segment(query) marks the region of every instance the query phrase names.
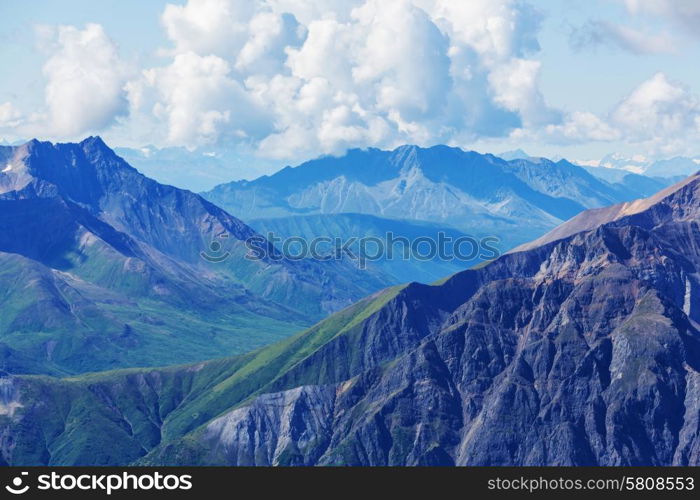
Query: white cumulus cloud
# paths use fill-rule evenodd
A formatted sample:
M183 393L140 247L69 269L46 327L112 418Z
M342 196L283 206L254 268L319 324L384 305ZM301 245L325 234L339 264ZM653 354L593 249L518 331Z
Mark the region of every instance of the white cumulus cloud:
M22 122L22 115L20 111L10 102L7 102L0 104L0 130L7 129L11 129L19 126Z
M256 14L250 21L249 28L250 36L236 57L235 68L245 74L275 74L281 71L286 57L286 49L297 46L302 42L305 35L305 28L299 24L294 16L288 13L278 14L266 11Z
M664 73L657 73L637 86L623 99L602 116L586 111L577 111L565 113L560 123L552 123L540 128L518 129L511 136L517 140L537 140L555 144L578 144L583 143L621 141L634 146L639 151L644 151L654 155L663 154L693 154L689 146L700 140L700 99L686 85L670 80Z
M248 40L249 34L249 23L256 10L257 1L243 0L189 0L185 5L168 4L162 15L162 23L170 40L175 44L174 51L179 53L192 51L198 53L207 55L212 54L224 57L228 57L238 52Z
M115 117L127 112L128 108L124 86L128 76L127 67L120 58L117 47L99 24L89 24L82 30L72 26L61 26L56 29L51 44L47 47L51 54L42 69L47 81L45 89L45 100L47 108L47 130L43 132L56 137L77 137L88 132L101 130L114 121Z
M494 92L495 101L508 110L519 112L526 126L546 124L558 120L558 113L548 108L539 89L538 80L541 65L540 61L514 58L494 69L489 76L489 81Z
M662 140L666 138L672 138L698 132L698 121L700 117L700 100L684 85L669 80L665 74L658 73L638 86L634 91L621 102L611 114L611 121L624 130L630 137L637 140Z
M225 134L240 140L263 133L265 113L235 79L230 77L231 69L229 63L215 55L201 56L191 51L176 55L171 64L165 67L147 70L144 75L145 81L144 85L155 91L156 101L153 105L153 110L156 117L164 119L167 124L167 138L169 143L192 147L204 144L216 143Z
M562 123L555 125L547 125L544 129L544 133L549 139L559 143L594 141L613 141L621 138L621 132L606 120L593 113L585 111L576 111L566 115Z
M415 121L442 114L446 101L446 97L452 86L448 53L448 40L424 11L417 8L406 2L375 1L369 1L354 12L353 16L357 22L356 30L361 42L355 49L357 63L352 69L353 82L359 87L366 87L366 93L376 91L374 104L378 110L397 113L402 121Z
M324 153L341 153L349 147L391 147L404 143L430 144L441 143L469 146L476 141L528 140L552 144L621 141L670 149L696 135L700 121L697 98L689 89L660 73L642 84L606 113L557 109L548 103L539 83L543 72L538 36L544 16L531 2L519 0L189 0L165 6L160 19L167 44L156 52L161 62L134 72L100 25L90 24L83 28L64 26L40 30L40 44L47 57L43 70L46 78L45 107L25 115L9 103L0 105L0 127L56 138L75 138L87 133L118 129L133 141L186 147L242 145L266 157L293 161ZM590 21L574 35L580 45L612 45L636 54L673 52L677 39L662 32L651 35L638 28L606 21ZM654 15L684 25L696 15L695 3L669 0L620 0L635 15Z
M291 0L190 0L183 5L167 5L161 19L173 47L162 52L173 57L169 65L145 71L142 81L129 83L129 93L133 108L151 108L167 121L167 142L197 145L225 140L255 141L262 155L296 159L311 154L340 152L345 148L359 146L390 146L405 142L428 143L471 139L483 134L504 136L517 127L544 123L559 116L547 106L538 88L540 64L528 56L539 49L536 37L542 15L526 4L515 0L476 0L468 2L437 0L371 0L298 2ZM185 92L206 92L206 97L184 97ZM198 69L190 71L196 60Z

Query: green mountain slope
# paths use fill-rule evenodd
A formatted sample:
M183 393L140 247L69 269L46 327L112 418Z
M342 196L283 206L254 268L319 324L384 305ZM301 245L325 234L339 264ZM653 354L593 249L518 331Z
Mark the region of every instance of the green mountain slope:
M386 322L386 316L402 316L408 296L401 286L378 294L334 315L306 331L265 348L242 356L162 369L138 369L96 373L61 379L38 376L6 376L0 379L0 425L4 436L13 436L11 445L0 440L0 450L6 449L5 460L14 465L45 463L55 465L96 464L126 464L141 458L155 447L178 439L211 419L259 394L304 383L341 380L378 360L363 359L361 350L352 349L357 357L348 365L335 363L333 357L360 342L382 343L382 337L373 331L370 338L364 338L377 321ZM392 339L385 357L414 344L424 335L413 328L396 327L403 340ZM418 324L429 323L434 314L423 315L424 311L416 310L410 314ZM395 303L389 314L386 308L389 303ZM409 287L426 287L418 284Z
M385 281L342 262L277 261L270 254L262 259L249 259L248 239L260 236L247 225L194 193L163 185L145 177L123 161L98 138L90 138L78 144L53 144L34 140L19 147L0 147L7 166L0 174L0 302L0 368L13 373L70 374L127 367L152 366L190 362L246 352L289 335L385 286ZM202 258L203 251L223 258L218 262ZM210 252L213 241L221 244L218 252Z

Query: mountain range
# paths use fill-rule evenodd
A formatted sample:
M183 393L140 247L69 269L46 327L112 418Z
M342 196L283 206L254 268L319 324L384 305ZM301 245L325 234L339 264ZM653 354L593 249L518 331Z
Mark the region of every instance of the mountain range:
M381 219L381 228L390 231L392 225L418 224L428 236L445 229L480 238L493 235L499 239L498 247L502 252L538 237L582 211L651 195L678 179L654 178L627 173L615 179L603 179L565 160L553 161L513 153L510 160L445 146L426 148L403 146L391 151L374 149L352 150L340 157L323 157L250 181L238 181L221 185L201 195L264 232L272 228L277 236L288 237L297 234L302 226L306 236L328 236L329 225L333 234L346 238L359 234L341 230L346 226L354 228L359 224L350 224L348 219L370 216ZM393 262L391 269L383 260L374 264L386 274L423 278L423 262L409 261ZM474 262L452 261L438 268L454 272L465 269ZM398 227L391 232L400 234L406 227Z
M53 144L35 140L17 147L0 147L0 230L0 368L16 373L70 374L130 366L148 366L187 362L245 352L286 336L386 285L385 281L342 262L271 260L272 251L265 259L249 260L246 240L259 235L246 224L192 192L157 183L138 172L94 136L78 144ZM212 248L220 251L212 257L228 257L216 264L201 257Z
M426 149L413 146L405 146L394 151L356 150L340 157L324 157L251 181L242 181L221 185L201 195L242 219L260 233L284 239L302 236L308 240L332 237L344 242L362 236L384 239L388 233L411 241L430 240L445 231L454 239L469 236L479 239L493 235L500 240L495 246L501 252L540 236L571 216L583 210L650 195L680 179L660 177L655 178L610 168L580 168L564 160L553 161L529 156L521 150L504 153L497 157L440 146ZM149 176L191 188L210 185L217 179L263 168L259 159L216 148L192 150L147 146L139 149L117 148L116 152ZM428 282L465 269L483 260L478 256L466 260L433 258L423 260L412 255L408 258L376 259L366 266L374 281L386 286L414 280ZM205 171L208 178L197 178Z
M250 259L246 241L266 235L340 238L394 235L413 241L423 238L436 239L441 232L455 239L469 235L480 237L497 234L502 251L544 234L548 228L590 206L601 206L664 187L651 179L635 191L623 182L603 182L567 161L517 160L507 162L496 157L444 147L425 149L409 146L392 151L356 150L341 158L324 157L255 181L224 185L205 195L228 208L229 213L194 193L158 183L135 170L95 136L77 144L53 144L34 140L20 146L0 147L0 276L1 315L0 322L0 368L13 373L73 374L117 368L185 363L246 352L287 336L383 287L411 281L430 282L483 261L479 256L467 261L439 259L377 259L362 269L351 259L320 261L312 259ZM270 258L278 250L267 241ZM210 262L201 258L212 252Z
M10 465L204 464L215 465L700 465L700 226L700 176L696 175L649 198L584 212L541 239L431 285L409 283L374 294L295 336L245 355L180 367L130 370L62 379L6 375L0 379L0 453Z

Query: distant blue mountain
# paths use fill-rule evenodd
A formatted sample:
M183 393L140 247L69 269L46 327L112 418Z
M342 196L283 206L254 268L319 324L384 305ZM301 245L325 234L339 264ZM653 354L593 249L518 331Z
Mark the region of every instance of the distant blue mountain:
M497 157L445 146L426 148L403 146L392 151L374 149L352 150L340 157L323 157L250 181L239 181L221 185L202 195L209 200L248 221L293 216L320 214L361 213L385 218L421 221L449 226L468 234L489 232L500 237L504 248L511 247L538 236L586 209L601 207L653 193L655 189L649 185L648 193L622 185L609 183L592 175L584 169L564 160L556 162L541 158L521 158L508 161Z

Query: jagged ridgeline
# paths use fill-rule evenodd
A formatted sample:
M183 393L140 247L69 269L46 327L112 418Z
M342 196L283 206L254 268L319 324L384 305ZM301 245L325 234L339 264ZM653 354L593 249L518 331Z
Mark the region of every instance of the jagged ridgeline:
M58 464L384 465L468 464L473 465L700 465L700 277L700 177L694 176L652 198L579 215L547 237L482 266L459 273L433 285L413 284L392 288L361 301L296 336L240 357L166 369L134 370L63 379L6 375L2 380L2 458L11 465Z

